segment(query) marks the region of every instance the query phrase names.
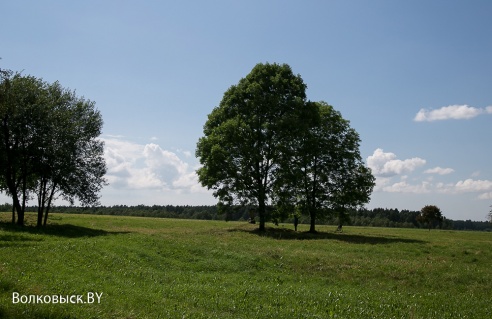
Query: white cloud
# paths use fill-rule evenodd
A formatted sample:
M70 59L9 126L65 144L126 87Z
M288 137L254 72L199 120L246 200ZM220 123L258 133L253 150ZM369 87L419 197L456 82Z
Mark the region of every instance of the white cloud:
M486 180L481 180L465 179L467 180L457 182L454 186L455 190L458 192L479 192L492 190L492 181Z
M391 176L398 175L413 171L418 167L425 165L426 161L423 159L416 157L409 159L402 160L396 159L396 154L388 152L384 152L380 147L374 151L373 155L367 157L367 162L368 166L376 176Z
M424 179L423 176L410 178L406 173L410 173L419 167L425 165L426 161L418 157L402 160L398 159L394 153L388 152L384 152L380 147L374 151L373 155L367 157L367 165L372 171L376 178L376 185L373 191L379 191L393 193L406 193L427 194L427 193L448 194L483 193L477 197L483 199L490 199L492 196L492 181L486 180L477 180L471 179L461 180L455 183L443 183L439 181L434 181L435 177L431 176ZM453 173L455 169L449 168L443 168L438 166L424 171L425 174L430 174L445 175ZM398 176L400 181L396 182L393 180Z
M383 191L395 193L415 193L419 194L430 193L431 191L432 184L426 181L425 181L420 184L413 185L408 183L404 180L403 181L396 183L393 184L389 186L383 187Z
M413 193L422 194L429 193L452 194L477 193L483 193L478 196L479 199L492 199L492 181L486 180L475 180L469 179L455 183L449 183L445 184L441 182L434 183L428 180L415 184L411 184L407 182L406 178L402 178L400 182L390 184L388 180L377 189L385 192L398 193Z
M414 121L420 122L425 121L431 122L432 121L454 119L470 119L475 117L481 114L487 113L492 114L492 107L490 106L483 108L477 108L466 105L451 105L432 110L422 109L415 115Z
M438 166L439 167L431 168L433 169L428 169L423 173L430 174L434 174L445 175L450 174L454 172L454 169L450 168L442 168Z
M468 179L460 181L454 183L443 184L445 183L438 183L436 186L436 191L440 193L449 194L475 193L482 192L487 192L492 191L492 181L486 180L479 180ZM478 197L484 199L489 194L483 194Z
M187 163L180 159L176 153L163 149L158 145L153 143L142 145L128 141L112 138L101 139L105 142L105 157L108 169L106 176L111 187L119 189L135 189L143 190L147 189L166 190L170 190L180 192L202 192L207 191L198 183L198 178L195 172L196 167L192 167Z
M169 184L168 182L176 179L180 176L187 173L188 168L188 164L180 160L178 156L175 153L162 149L159 145L151 143L144 146L143 154L147 168L165 184Z

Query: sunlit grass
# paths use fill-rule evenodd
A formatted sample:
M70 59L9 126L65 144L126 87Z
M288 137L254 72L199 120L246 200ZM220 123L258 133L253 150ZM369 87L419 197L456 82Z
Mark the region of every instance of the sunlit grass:
M108 216L54 214L47 228L39 230L29 226L22 230L7 224L10 214L0 214L0 277L0 318L341 318L492 318L492 269L492 233L379 228L345 227L343 233L335 233L335 226L320 226L318 235L309 234L307 225L300 225L300 232L293 232L291 225L272 226L264 235L256 231L257 226L238 222L182 220ZM84 295L88 292L103 292L100 304L12 304L13 291L25 295Z

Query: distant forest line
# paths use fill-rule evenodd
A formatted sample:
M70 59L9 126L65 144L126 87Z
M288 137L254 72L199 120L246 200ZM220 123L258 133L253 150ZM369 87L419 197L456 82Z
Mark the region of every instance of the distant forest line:
M51 208L53 213L87 214L148 217L208 220L247 221L254 216L255 208L246 206L235 206L221 213L216 205L206 206L197 206L155 205L151 206L141 205L134 206L120 205L112 206L83 207L71 206L58 206ZM418 222L417 217L421 212L415 211L381 208L368 209L364 208L350 210L348 213L350 220L344 225L361 226L407 228L427 228L428 226ZM492 223L484 221L460 220L453 220L445 218L441 225L436 224L433 228L439 228L453 230L463 230L492 231ZM332 214L329 217L319 221L320 224L333 225L338 225L338 218L336 214ZM0 211L7 212L12 211L12 205L6 203L0 206ZM301 216L299 220L299 224L309 224L309 216ZM26 207L26 212L37 212L37 206ZM292 223L295 221L293 217L278 222ZM273 208L269 208L269 212L273 213Z

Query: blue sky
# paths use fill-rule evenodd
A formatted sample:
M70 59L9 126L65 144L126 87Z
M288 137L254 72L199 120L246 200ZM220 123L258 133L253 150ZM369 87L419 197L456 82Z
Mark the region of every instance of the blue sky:
M0 38L0 67L33 75L51 82L56 81L95 102L105 121L102 138L105 142L109 185L103 190L101 200L104 205L127 204L215 204L213 196L198 184L194 171L199 163L193 154L208 114L219 104L224 92L248 73L258 62L287 63L306 82L308 99L315 101L324 100L341 112L362 137L361 154L378 179L368 208L381 207L417 210L430 203L439 206L447 218L484 220L492 201L492 183L490 129L492 121L492 18L492 1L255 1L29 1L19 0L1 2Z

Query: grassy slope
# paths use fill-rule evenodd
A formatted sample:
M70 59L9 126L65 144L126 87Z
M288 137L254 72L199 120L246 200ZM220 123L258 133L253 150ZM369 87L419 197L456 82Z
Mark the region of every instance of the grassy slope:
M0 223L0 318L340 318L492 318L492 233L347 227L341 235L334 232L335 227L319 227L321 234L313 235L304 232L307 226L301 225L299 234L285 228L275 228L260 236L255 230L257 226L235 222L179 220L108 216L54 214L46 230L30 228L20 231L6 223ZM13 291L25 295L86 295L88 291L103 293L100 304L12 304ZM8 221L9 214L0 214L0 220Z

